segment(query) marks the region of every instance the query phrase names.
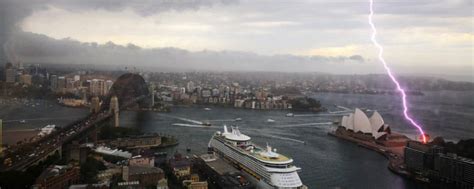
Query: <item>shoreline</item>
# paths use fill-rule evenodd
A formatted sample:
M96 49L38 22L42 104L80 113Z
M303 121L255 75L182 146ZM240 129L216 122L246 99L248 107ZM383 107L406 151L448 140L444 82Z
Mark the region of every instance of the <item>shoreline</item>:
M350 137L337 134L333 131L326 133L330 136L331 136L351 142L356 144L357 146L362 147L375 152L385 157L388 161L387 169L388 169L392 172L402 177L409 179L413 181L421 182L426 184L427 182L421 179L415 177L410 173L403 168L404 166L403 160L404 154L399 152L398 153L392 148L382 146L366 141L364 141Z

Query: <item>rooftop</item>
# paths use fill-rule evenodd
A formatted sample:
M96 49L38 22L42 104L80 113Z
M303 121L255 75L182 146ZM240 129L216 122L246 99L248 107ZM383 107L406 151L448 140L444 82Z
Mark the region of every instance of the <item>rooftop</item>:
M147 174L162 173L163 173L163 170L159 168L155 167L151 167L133 166L129 166L129 175Z
M60 175L61 174L74 167L69 165L55 165L48 168L40 174L40 176L36 179L39 180L43 180Z

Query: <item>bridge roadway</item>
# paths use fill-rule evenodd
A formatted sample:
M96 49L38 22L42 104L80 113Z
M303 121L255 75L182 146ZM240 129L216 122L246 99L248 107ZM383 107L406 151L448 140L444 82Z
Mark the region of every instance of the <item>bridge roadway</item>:
M29 167L36 164L57 152L61 153L63 146L76 138L76 137L89 131L97 124L108 119L114 115L106 110L101 110L99 113L87 115L84 119L76 121L45 137L35 142L23 145L16 149L9 150L6 154L6 159L9 158L12 162L11 166L2 165L0 165L0 171L11 171L9 170L25 171ZM147 96L142 95L127 103L121 106L120 110L124 109L146 97Z

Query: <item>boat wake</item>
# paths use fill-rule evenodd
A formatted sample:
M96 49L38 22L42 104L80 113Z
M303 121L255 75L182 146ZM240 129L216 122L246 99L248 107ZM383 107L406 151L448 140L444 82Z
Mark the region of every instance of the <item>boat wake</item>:
M213 122L234 122L237 120L233 119L222 119L220 120L208 120L206 121Z
M341 111L335 111L331 112L333 111L329 111L330 114L340 114L352 112L353 111L343 110Z
M10 120L4 120L3 123L17 122L24 121L38 121L55 120L61 120L78 119L82 117L76 116L71 116L69 117L51 117L47 118L49 117L39 118L26 119Z
M325 117L340 116L347 115L347 113L341 112L342 113L337 113L321 114L295 114L294 117Z
M217 128L213 126L208 126L198 125L190 124L178 123L174 123L171 125L175 126L186 127L203 128Z
M277 139L282 140L293 142L304 144L307 142L301 140L285 137L275 135L267 134L260 134L262 137L273 138Z
M343 109L342 110L336 111L327 111L331 114L335 114L348 113L349 113L353 111L353 110L350 109L350 108L342 106L337 105L335 106L339 109Z
M198 124L202 125L203 123L203 122L195 120L193 120L185 118L178 118L179 120L188 122L196 124Z
M352 109L342 106L336 106L337 108L344 109L346 111L352 111Z
M186 118L182 117L168 115L164 114L160 114L160 116L171 118L187 122L195 124L201 125L204 123L200 121L199 121Z
M307 123L297 124L281 125L275 126L273 127L281 128L285 128L302 127L308 127L320 125L330 125L334 123L331 122L319 122L315 123Z

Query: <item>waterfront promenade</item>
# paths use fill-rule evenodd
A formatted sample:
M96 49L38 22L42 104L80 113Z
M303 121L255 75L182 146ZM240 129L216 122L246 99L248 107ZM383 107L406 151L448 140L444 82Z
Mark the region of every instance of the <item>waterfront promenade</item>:
M387 158L389 162L388 165L388 169L395 173L400 175L402 176L411 177L411 174L405 170L404 161L404 150L405 146L390 147L384 146L383 146L372 141L366 141L355 138L348 136L336 134L335 132L328 132L328 135L343 139L354 143L360 146L376 152L382 155Z

